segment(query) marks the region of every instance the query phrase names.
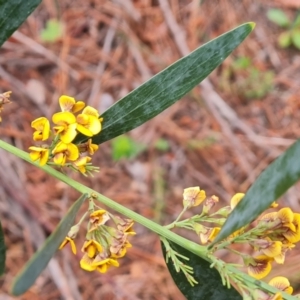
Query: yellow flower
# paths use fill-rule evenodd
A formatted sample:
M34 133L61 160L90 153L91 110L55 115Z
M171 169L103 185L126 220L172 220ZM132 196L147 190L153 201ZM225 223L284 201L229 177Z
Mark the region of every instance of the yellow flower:
M91 271L95 271L97 268L97 267L93 265L94 258L90 258L87 254L86 252L80 261L80 266L83 270L91 272Z
M78 169L82 174L86 173L86 168L87 162L88 164L91 160L91 158L87 156L85 157L81 157L75 161L74 160L73 164L77 170Z
M57 125L53 127L56 134L60 135L61 142L62 141L67 144L72 142L76 136L77 134L76 128L77 126L76 121L76 117L70 112L60 112L53 115L52 118L53 123Z
M298 213L294 213L293 215L293 219L289 226L284 226L287 227L286 231L282 233L282 234L288 242L292 243L296 243L300 241L300 214Z
M231 198L230 202L230 206L232 210L236 207L236 206L242 199L243 197L244 199L245 194L243 193L237 193Z
M72 254L76 254L77 252L75 243L73 239L67 236L64 240L59 247L59 249L60 249L64 248L66 244L70 243L72 252L74 253Z
M33 121L32 120L31 127L34 128L36 130L33 134L33 140L36 141L44 141L48 139L50 134L50 124L48 119L44 117L39 117L41 118L38 118Z
M214 195L210 197L211 198L206 199L205 204L204 202L202 213L204 214L208 214L209 211L214 207L217 202L219 202L219 197L218 197Z
M127 248L131 248L132 247L131 243L127 240L126 239L122 241L123 240L114 239L110 247L111 255L112 258L119 258L124 257L127 251ZM125 237L127 238L126 234Z
M59 104L62 111L63 112L70 112L75 113L81 110L85 107L85 103L82 101L78 101L76 102L74 98L69 96L63 95L59 98Z
M87 242L86 240L81 250L82 252L86 252L89 258L95 258L98 252L102 252L102 247L97 241L93 240L88 240Z
M61 141L55 146L56 147L52 150L52 154L54 155L53 159L56 164L64 166L67 160L74 161L79 157L79 152L78 148L75 144L69 143L71 144L67 144Z
M261 279L268 275L270 273L271 269L272 268L271 263L273 259L265 255L260 255L255 257L254 257L244 264L248 265L248 274L253 277L257 279Z
M92 271L96 270L97 267L92 265L94 264L93 263L94 259L98 253L102 252L102 247L97 241L93 240L88 240L87 242L86 240L81 250L82 252L86 252L80 261L80 264L81 268L87 271Z
M30 157L33 161L40 160L39 162L41 166L45 165L47 163L49 156L49 149L40 147L32 146L28 149L32 151L29 153Z
M265 255L273 258L281 254L282 248L282 242L280 241L273 241L269 238L265 238L267 239L262 239L254 241L254 247L258 250L259 250Z
M285 260L285 256L287 251L290 250L295 247L295 245L289 242L284 242L286 243L282 243L281 250L281 251L278 255L274 256L274 260L279 264L283 264Z
M89 139L87 142L79 145L78 146L81 153L88 152L89 155L92 155L98 150L99 146L95 144L92 144L92 139Z
M206 194L204 190L200 190L200 188L198 187L192 187L184 189L183 198L183 206L187 208L189 208L193 206L197 206L201 204L204 200L206 198Z
M85 107L81 114L78 115L76 121L77 119L77 130L86 136L92 136L97 134L101 131L102 127L101 123L102 119L99 119L99 115L96 109L93 108L89 106L88 106L86 107Z
M114 220L116 223L118 231L120 231L127 234L128 235L134 235L136 234L133 229L134 221L132 219L128 219L117 216L116 217L115 215Z
M193 226L196 232L199 237L202 244L207 244L208 242L212 242L219 232L220 232L221 228L219 227L212 227L214 228L207 227L201 224L195 223Z
M110 218L106 210L96 210L90 214L90 221L91 227L89 231L90 232L97 229L98 227L99 226L104 225Z
M293 287L290 286L290 283L288 279L282 276L278 276L276 277L275 277L269 281L269 285L270 285L278 289L291 295L293 292Z
M100 257L96 257L92 264L92 266L96 267L96 270L100 272L101 273L106 273L108 269L112 266L118 267L119 266L119 262L117 260L110 258L103 259L99 256Z

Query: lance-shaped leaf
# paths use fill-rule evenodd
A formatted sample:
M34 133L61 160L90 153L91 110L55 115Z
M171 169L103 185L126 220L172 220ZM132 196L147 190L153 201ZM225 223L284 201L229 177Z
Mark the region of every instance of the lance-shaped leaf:
M225 238L240 228L250 223L271 205L273 201L277 200L280 197L293 185L300 179L300 140L298 140L271 164L268 168L263 171L248 191L245 196L232 212L223 226L220 232L213 242L213 244Z
M202 46L156 75L110 107L101 117L104 117L103 129L99 134L93 137L93 142L99 144L104 142L131 130L139 126L154 117L173 104L209 75L216 67L220 65L229 54L244 40L254 27L254 23L246 23L218 37ZM85 140L81 135L77 140Z
M172 261L170 260L168 261L167 266L172 277L175 283L184 296L189 300L201 299L210 300L228 300L226 299L235 300L241 300L242 298L240 294L232 287L229 289L222 284L221 276L215 268L210 268L210 263L189 251L176 244L169 241L169 243L172 249L184 256L189 258L189 261L184 260L184 263L188 265L193 267L194 272L193 277L199 282L195 286L191 286L182 272L177 272ZM164 257L166 256L166 251L165 247L163 243L161 243L163 251Z
M4 275L5 267L6 253L6 249L4 237L4 234L1 223L0 224L0 277L3 273Z
M63 240L66 236L74 222L77 213L84 201L87 197L87 194L83 194L71 207L65 216L58 225L54 232L50 235L42 246L33 256L26 264L18 275L15 279L11 289L11 293L16 296L23 294L27 290L32 286L36 279L45 268Z
M0 0L0 46L11 36L13 32L19 28L19 27L35 9L41 2L41 0Z

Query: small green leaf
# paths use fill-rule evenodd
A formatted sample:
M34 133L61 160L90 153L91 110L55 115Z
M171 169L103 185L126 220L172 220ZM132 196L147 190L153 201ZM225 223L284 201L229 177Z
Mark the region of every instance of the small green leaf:
M140 143L138 143L129 137L125 135L123 135L116 138L112 141L112 151L113 161L117 161L123 158L133 158L139 155L140 153L146 149L146 146Z
M292 42L294 46L298 49L300 49L300 29L296 29L292 31L291 36Z
M157 150L164 151L168 151L170 147L169 142L165 139L162 138L158 139L155 143L155 145L154 145Z
M277 200L280 197L293 185L300 179L300 164L299 160L300 154L300 140L298 140L281 155L267 168L263 171L248 191L245 196L232 212L223 226L220 232L212 244L212 245L224 239L237 230L250 223L269 207L273 201Z
M3 273L4 275L5 267L6 253L6 249L4 237L4 234L1 223L0 224L0 277Z
M281 27L287 27L290 25L290 21L286 14L281 10L279 9L270 9L267 14L268 19L276 24Z
M139 126L154 117L173 104L209 75L216 67L220 65L229 54L247 37L254 27L254 23L246 23L220 36L197 49L185 57L179 60L149 80L120 100L107 110L101 117L104 117L103 126L103 130L97 135L93 137L93 142L99 144L118 136ZM77 140L84 140L83 136L79 136Z
M15 279L12 285L11 292L14 296L20 295L27 291L33 284L42 271L43 271L65 237L73 224L77 213L84 201L87 197L87 194L84 194L72 205L67 213L58 225L54 232L50 235L42 246L33 256L26 264L18 275Z
M243 298L241 296L233 287L229 289L222 284L221 276L216 269L210 267L210 263L196 255L176 244L169 241L170 246L177 252L184 256L189 258L189 261L185 261L185 264L193 267L194 271L193 277L198 281L198 284L192 287L182 272L177 273L171 259L167 264L170 273L175 283L184 296L189 300L201 299L210 300L229 300L240 300ZM166 256L166 250L163 243L161 243L162 248L164 257Z
M45 29L43 29L40 36L41 36L42 41L47 42L54 42L56 41L62 36L63 32L63 27L62 23L55 19L51 19L47 21Z
M251 64L251 59L248 57L240 57L236 59L233 63L232 67L237 70L243 69L247 69Z
M35 9L41 2L41 0L0 0L0 46L12 35L14 31L18 29L20 26Z
M281 48L286 48L290 46L292 42L291 33L290 31L286 31L284 32L283 32L279 35L277 40L278 44Z

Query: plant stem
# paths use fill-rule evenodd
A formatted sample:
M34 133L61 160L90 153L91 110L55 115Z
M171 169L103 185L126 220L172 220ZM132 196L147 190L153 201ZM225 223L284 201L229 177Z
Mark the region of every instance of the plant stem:
M32 161L28 153L23 151L0 140L0 148L5 150L30 163L43 170L47 173L65 183L76 190L81 193L95 194L98 197L93 199L99 201L103 204L112 209L141 224L159 235L164 237L169 240L181 246L204 259L210 261L207 257L207 247L202 246L197 244L174 233L162 226L142 216L101 194L68 177L49 166L41 166L37 163Z

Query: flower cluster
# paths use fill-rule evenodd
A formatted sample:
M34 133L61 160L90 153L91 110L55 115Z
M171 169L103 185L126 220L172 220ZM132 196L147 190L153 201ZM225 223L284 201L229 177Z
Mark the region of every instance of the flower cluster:
M226 249L240 256L243 260L249 275L257 279L261 279L268 275L271 271L273 262L280 264L284 264L286 252L295 247L295 243L300 242L300 214L292 211L288 206L277 211L268 213L262 215L253 223L240 229L233 233L226 239L216 244L212 249L212 253L221 249ZM200 239L201 244L205 245L213 241L221 229L227 218L244 196L244 193L237 193L232 198L229 206L224 207L212 213L212 209L220 199L216 195L206 198L206 193L198 187L185 188L183 195L183 209L176 220L172 224L165 226L170 229L179 227L194 231ZM268 283L285 292L291 294L293 290L286 278L282 277L276 277ZM245 293L253 298L250 299L262 299L269 300L281 299L281 294L270 295L264 291L258 290L250 290ZM186 210L201 204L203 203L202 212L187 219L179 220ZM238 251L236 246L231 249L232 244L244 244L251 245L252 250L252 254L244 253ZM271 208L277 207L278 203L272 203Z
M99 118L99 114L97 110L89 106L85 107L85 103L81 101L77 101L71 97L64 95L59 98L59 104L62 112L55 113L52 117L52 121L54 124L52 132L50 129L50 123L48 119L44 117L40 117L31 123L31 127L34 128L33 140L41 143L39 146L33 146L29 147L31 160L35 161L39 160L40 165L50 164L57 166L67 166L84 174L97 170L98 168L91 166L91 156L98 150L98 145L92 143L92 137L100 132L102 128L102 124L103 119ZM86 137L87 142L74 143L75 138L80 133ZM53 139L50 145L43 143L53 136Z
M88 212L89 216L86 238L81 250L83 253L80 263L81 268L87 271L98 271L101 273L105 273L111 266L118 267L119 265L119 259L125 256L128 248L133 247L128 240L128 236L135 235L135 233L132 228L134 223L131 219L122 218L109 213L103 209L98 209L96 210L92 209ZM76 237L86 213L80 221L79 223L73 226L58 249L62 249L65 245L70 244L73 254L77 253L76 245L74 240ZM113 226L108 226L107 223L110 220Z
M6 91L8 92L5 92L1 94L0 95L0 114L3 109L5 104L11 103L11 101L9 99L12 92L10 91ZM1 115L0 117L0 123L2 120Z

